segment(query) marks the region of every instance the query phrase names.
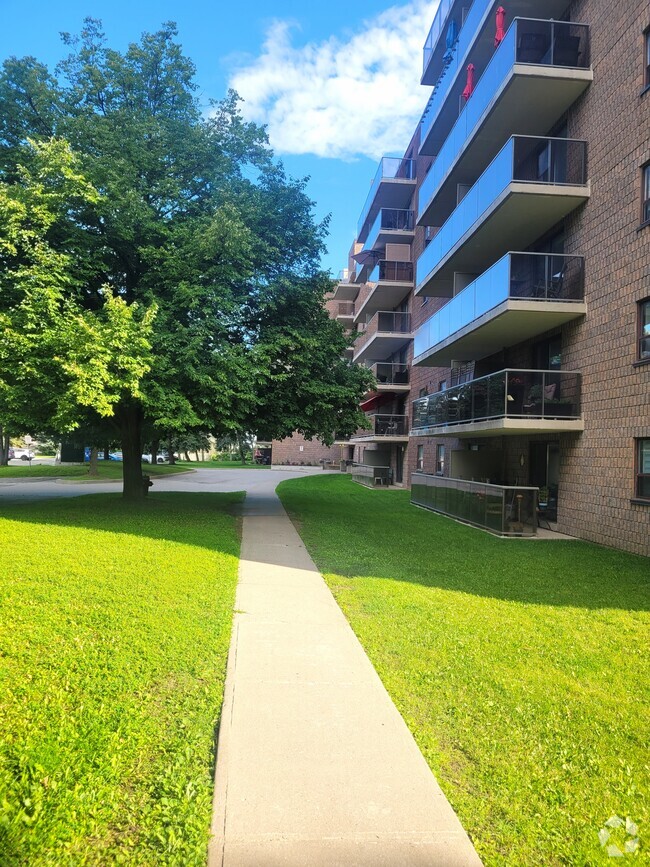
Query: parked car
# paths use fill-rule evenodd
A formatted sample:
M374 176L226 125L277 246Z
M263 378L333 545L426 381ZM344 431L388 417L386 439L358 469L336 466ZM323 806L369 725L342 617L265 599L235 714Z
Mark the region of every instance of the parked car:
M10 460L15 459L15 452L14 448L10 446L8 449L8 460Z
M152 462L150 454L142 454L141 458L143 463L150 463ZM156 458L156 463L161 464L165 462L166 458L163 454L159 453Z
M14 459L20 459L24 461L29 461L35 457L34 453L28 449L17 448L13 450L14 452Z

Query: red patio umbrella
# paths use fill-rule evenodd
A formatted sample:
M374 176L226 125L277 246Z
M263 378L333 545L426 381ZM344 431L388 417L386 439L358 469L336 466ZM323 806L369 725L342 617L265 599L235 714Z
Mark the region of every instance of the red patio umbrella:
M474 66L471 62L467 67L467 79L465 88L462 93L463 98L467 101L471 96L473 92L474 88Z
M497 47L505 37L505 31L504 27L506 11L501 5L496 12L496 31L494 43L494 46Z

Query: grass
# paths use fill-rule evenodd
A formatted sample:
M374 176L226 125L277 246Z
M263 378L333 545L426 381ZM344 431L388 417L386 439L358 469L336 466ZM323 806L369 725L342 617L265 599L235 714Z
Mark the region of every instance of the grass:
M123 863L145 865L204 865L211 811L214 735L221 705L238 563L239 531L235 508L242 494L153 494L142 505L129 506L117 495L97 495L1 508L0 616L0 862L4 866L102 865Z
M366 650L487 867L494 865L595 865L612 863L596 835L613 814L638 822L641 848L632 860L649 864L650 842L648 735L650 730L648 641L650 560L578 541L502 540L410 505L408 492L367 490L341 475L283 482L278 490L305 543ZM613 833L622 846L625 837L620 828Z
M0 467L0 478L28 478L67 477L83 479L97 478L102 479L122 479L122 462L107 461L98 463L98 477L89 477L87 465L63 466L48 465L18 466L6 466ZM172 474L186 471L190 465L185 466L151 465L143 464L143 472L152 476Z
M177 460L176 465L184 468L205 469L265 469L270 469L269 465L264 466L249 462L245 463L241 461L221 461L217 460L195 461L181 461Z

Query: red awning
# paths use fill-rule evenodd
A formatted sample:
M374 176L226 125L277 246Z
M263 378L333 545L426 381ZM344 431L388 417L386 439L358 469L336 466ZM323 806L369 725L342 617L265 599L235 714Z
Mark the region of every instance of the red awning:
M505 30L504 26L506 11L501 5L496 12L496 31L494 43L494 46L497 47L505 37Z
M473 92L474 88L474 64L470 63L467 67L467 80L465 88L463 91L462 95L465 101L469 100Z
M360 403L360 408L363 412L367 412L370 410L375 408L379 403L382 397L383 396L375 392L370 394L365 400Z

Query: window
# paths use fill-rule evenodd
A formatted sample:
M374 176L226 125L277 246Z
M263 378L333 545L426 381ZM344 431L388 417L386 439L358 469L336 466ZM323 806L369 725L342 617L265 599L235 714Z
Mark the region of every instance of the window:
M445 462L445 445L438 444L436 447L436 475L444 476Z
M420 471L423 469L424 461L424 445L418 445L417 449L416 470Z
M428 395L428 388L425 386L419 390L419 399Z
M642 167L642 207L641 220L642 224L650 223L650 163L648 163Z
M636 486L635 493L638 498L650 501L650 438L637 439L636 472Z
M646 88L650 87L650 27L646 29L644 36L644 87Z
M438 388L439 391L445 391L447 388L447 379L439 381Z
M643 361L650 360L650 297L639 303L638 328L638 360Z

